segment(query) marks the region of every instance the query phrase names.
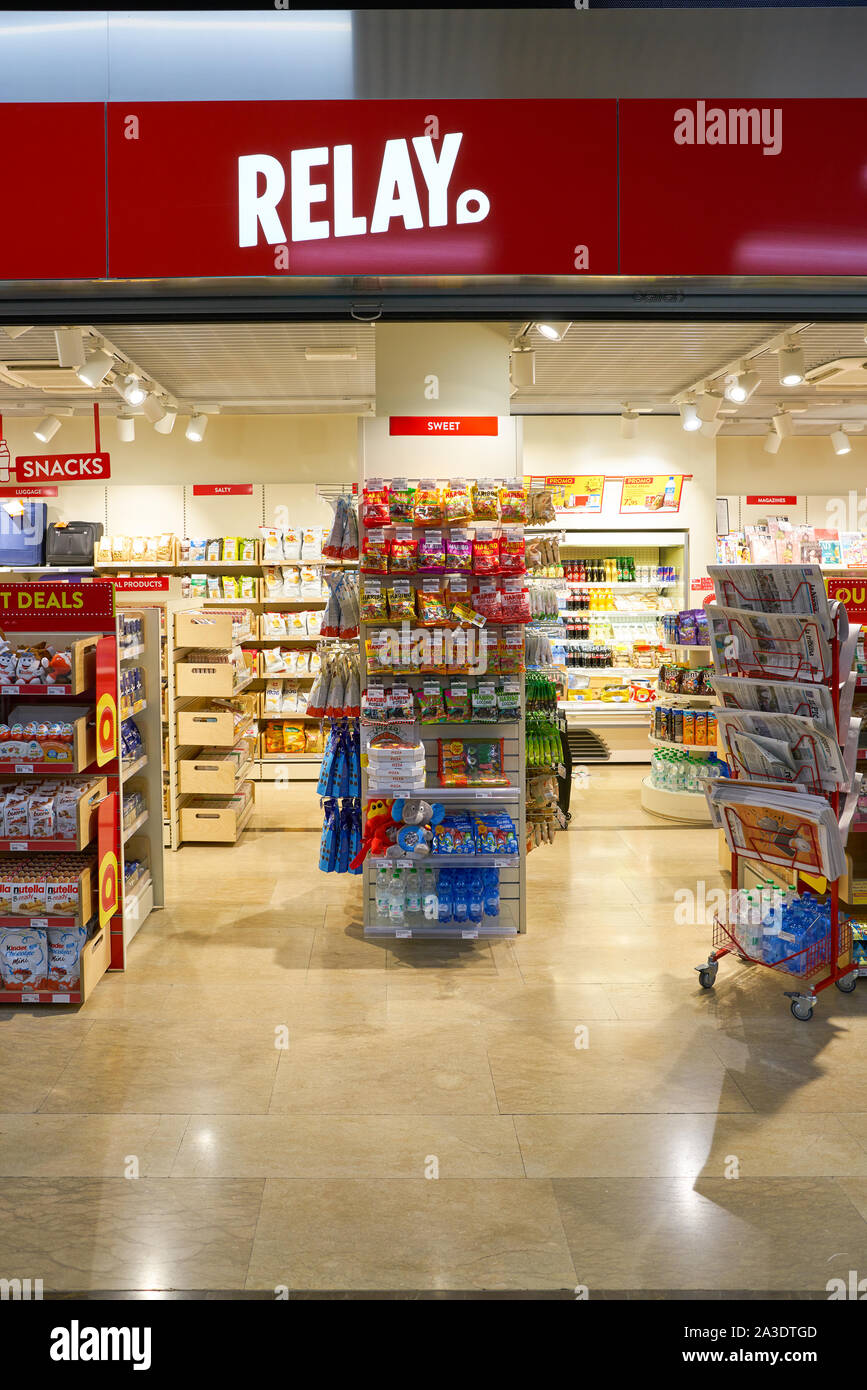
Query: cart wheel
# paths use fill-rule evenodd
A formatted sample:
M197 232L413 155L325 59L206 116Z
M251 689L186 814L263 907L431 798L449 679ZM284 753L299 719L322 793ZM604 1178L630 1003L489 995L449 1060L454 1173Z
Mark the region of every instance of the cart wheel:
M858 977L857 972L853 971L835 981L837 989L846 994L851 993L855 990Z
M798 999L793 999L791 1003L791 1011L794 1017L800 1021L809 1021L813 1015L813 1007Z
M715 970L703 970L699 972L699 982L701 987L705 989L710 989L714 987L717 971Z

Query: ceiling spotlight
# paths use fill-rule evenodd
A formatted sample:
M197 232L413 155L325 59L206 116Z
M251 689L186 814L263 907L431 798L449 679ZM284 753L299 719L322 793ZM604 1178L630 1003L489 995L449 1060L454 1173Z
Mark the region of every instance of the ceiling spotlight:
M848 454L851 450L851 443L841 424L838 429L832 432L830 438L835 454L840 455Z
M705 423L715 420L723 401L724 397L717 392L706 390L699 397L697 408L700 420Z
M83 364L77 368L77 375L84 384L92 388L98 388L102 384L115 362L115 358L102 349L97 349L87 356Z
M55 330L55 338L57 357L59 366L63 368L76 368L82 365L85 359L84 338L81 328L63 328Z
M126 414L119 414L116 418L117 432L119 441L126 443L133 442L135 438L135 420L133 416Z
M30 331L32 326L5 326L4 330L6 334L10 339L15 340Z
M138 376L132 372L121 379L117 384L117 388L124 399L133 407L142 405L146 397L147 393Z
M42 420L33 431L36 438L45 443L51 442L50 441L61 427L61 421L54 415L49 415Z
M192 416L187 425L185 433L186 438L192 442L201 442L204 436L208 422L208 416L201 414L197 414Z
M793 422L790 414L784 410L782 410L772 417L772 427L779 439L790 437L793 433Z
M685 431L690 432L694 432L700 429L702 422L699 417L695 402L693 401L685 401L678 404L682 422L682 426Z
M162 402L158 396L147 393L142 403L142 411L148 420L155 425L165 417L166 411Z
M725 399L733 403L738 404L745 402L747 398L747 393L739 374L732 374L726 378L724 389L724 395Z
M556 342L562 341L571 326L571 321L567 322L561 322L547 323L537 322L535 326L538 332L549 341Z
M783 437L772 425L767 432L763 445L764 451L770 454L776 454L779 450L781 446Z
M778 351L778 372L780 384L790 387L799 385L804 382L804 357L802 348L787 341L786 345Z
M624 405L620 419L620 432L622 437L626 439L631 439L636 437L639 412Z
M162 434L170 434L174 427L177 417L177 410L173 407L168 407L161 419L154 422L154 430Z
M510 353L510 378L513 386L518 387L534 386L535 382L535 349L523 347L514 347Z

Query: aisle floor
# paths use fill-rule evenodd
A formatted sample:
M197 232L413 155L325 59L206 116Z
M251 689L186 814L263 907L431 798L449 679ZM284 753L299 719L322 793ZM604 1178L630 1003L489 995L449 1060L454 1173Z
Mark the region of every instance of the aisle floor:
M826 993L809 1025L792 1020L779 976L725 960L714 992L701 991L693 968L708 951L707 895L723 885L712 831L668 826L640 811L637 768L594 768L575 801L577 828L529 856L529 933L514 943L365 942L359 924L357 880L318 874L318 808L312 788L271 789L241 846L188 848L166 860L169 908L150 917L133 946L128 972L106 977L80 1011L2 1009L0 1082L0 1276L42 1278L48 1290L341 1290L568 1291L585 1286L591 1295L780 1292L826 1297L829 1279L867 1276L867 981L852 996ZM299 831L274 831L291 804ZM700 883L695 913L682 900Z

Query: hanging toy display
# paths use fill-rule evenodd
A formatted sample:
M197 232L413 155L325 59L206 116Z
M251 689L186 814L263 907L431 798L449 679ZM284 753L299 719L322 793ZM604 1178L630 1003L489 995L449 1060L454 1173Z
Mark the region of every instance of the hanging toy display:
M357 873L361 870L354 863L362 849L362 823L360 801L361 774L360 769L360 740L357 720L344 719L332 720L316 790L323 800L324 818L320 848L319 867L323 872Z

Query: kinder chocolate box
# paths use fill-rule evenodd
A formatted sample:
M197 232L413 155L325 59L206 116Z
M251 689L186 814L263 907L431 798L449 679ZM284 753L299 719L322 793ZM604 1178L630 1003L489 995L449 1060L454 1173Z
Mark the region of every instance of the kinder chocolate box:
M46 930L22 927L0 929L0 974L4 988L8 990L37 991L44 987L48 971L48 951Z
M71 928L55 928L48 926L47 931L47 988L57 991L73 991L78 989L80 984L80 972L81 950L87 938L87 928L83 926Z

